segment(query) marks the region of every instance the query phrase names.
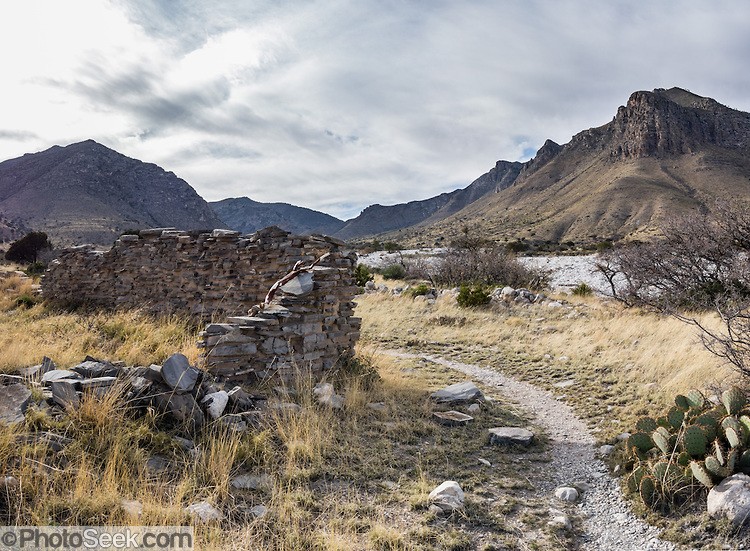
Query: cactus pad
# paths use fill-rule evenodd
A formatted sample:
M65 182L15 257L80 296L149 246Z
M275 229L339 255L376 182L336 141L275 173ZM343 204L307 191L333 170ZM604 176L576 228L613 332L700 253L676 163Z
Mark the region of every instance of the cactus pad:
M691 456L687 452L683 451L678 455L677 460L677 464L681 466L682 467L688 467L691 460Z
M687 412L690 408L690 404L687 398L683 395L677 395L674 400L676 407L683 411L683 412Z
M708 441L704 431L700 426L692 425L687 427L683 435L683 446L685 451L693 457L701 457L705 455Z
M636 426L636 430L639 432L649 433L654 431L657 427L657 423L653 418L649 417L642 417L637 421Z
M745 393L738 387L734 386L722 393L721 400L725 408L728 415L734 415L738 413L746 403L747 401Z
M741 435L733 428L729 427L725 429L725 433L726 439L730 445L733 450L739 448L742 442L740 441L742 440Z
M704 396L700 391L696 390L692 390L687 394L686 398L691 408L704 408L706 404L706 400Z
M689 468L693 477L706 487L711 488L715 485L710 474L706 469L704 463L696 461L692 461Z
M639 490L640 496L644 503L650 507L652 507L656 502L658 498L657 489L657 483L653 476L647 475L642 478Z
M681 427L684 420L685 414L682 410L676 407L672 407L667 414L667 418L670 424L673 429L677 430Z
M670 445L670 440L668 436L665 437L663 432L657 430L652 433L651 437L653 441L656 446L662 453L666 455L671 453L672 449ZM666 432L666 429L663 430Z
M740 448L734 447L727 455L726 468L729 473L735 473L739 464L740 452Z
M642 432L638 432L631 435L628 439L627 444L629 448L633 447L637 448L640 452L646 452L653 448L654 444L651 438L648 434Z
M695 420L695 425L699 425L704 431L705 436L708 440L712 440L716 438L719 425L717 419L712 415L708 414L704 414L699 416Z
M723 478L727 476L726 469L723 467L718 459L712 455L707 455L704 462L705 467L707 471L718 478Z

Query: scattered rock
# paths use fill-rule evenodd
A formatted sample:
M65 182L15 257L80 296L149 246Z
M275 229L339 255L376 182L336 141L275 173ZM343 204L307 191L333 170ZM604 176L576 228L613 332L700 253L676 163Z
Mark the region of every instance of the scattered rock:
M572 528L572 523L569 517L565 514L561 514L553 517L551 521L547 522L549 526L562 528L569 532Z
M110 363L93 360L87 360L71 368L71 370L79 374L84 378L117 377L123 371Z
M191 394L174 394L170 392L161 392L153 395L152 401L159 411L169 414L179 422L184 423L191 428L196 428L203 425L204 419L203 413L199 406Z
M270 492L273 487L273 479L267 474L258 475L242 474L231 479L230 484L233 488L237 489L258 490L266 492Z
M256 506L255 506L250 509L250 513L256 518L261 518L265 516L268 512L268 508L266 506L262 505L258 505Z
M481 408L479 404L472 404L468 406L467 411L472 414L476 414L480 412Z
M465 425L472 421L473 417L457 411L452 410L445 412L434 412L433 416L437 421L439 423L446 426L458 426Z
M171 464L168 458L160 455L155 455L148 458L145 467L147 472L154 474L165 472L169 469Z
M171 356L165 361L161 369L161 377L166 384L177 393L186 393L192 391L201 373L198 369L190 366L188 359L182 354L177 353Z
M236 386L229 391L227 393L231 407L235 412L246 411L254 408L254 405L252 396L246 392L239 386Z
M203 404L207 404L207 412L212 419L218 419L223 413L229 401L229 396L227 392L223 390L205 395L202 401Z
M344 405L344 397L339 395L335 394L333 385L329 383L319 383L314 386L313 392L319 404L330 407L334 409L343 409Z
M478 458L478 462L488 467L492 467L492 466L491 462L483 458Z
M74 371L57 369L58 370L52 370L48 372L43 375L41 380L42 384L48 385L55 381L66 379L81 379L80 375Z
M368 403L367 406L368 408L378 412L385 412L388 410L387 405L383 402L374 402L372 403Z
M575 385L577 380L573 379L569 379L567 380L561 381L553 384L553 387L560 388L567 388ZM562 361L562 357L560 360Z
M280 402L278 403L272 403L268 405L270 409L282 412L286 412L299 413L302 411L302 407L298 404L287 402Z
M25 368L19 369L19 374L25 377L33 379L37 379L41 377L46 373L52 370L57 369L53 361L49 358L45 356L43 359L41 364Z
M439 403L459 404L471 402L475 400L481 400L485 398L479 388L471 381L466 382L454 384L432 393L430 397Z
M222 512L206 501L202 501L189 505L185 510L197 519L204 523L208 523L214 521L220 521L224 518Z
M141 515L143 511L143 506L141 502L137 500L133 500L121 499L121 507L126 514L130 516L137 517Z
M434 515L439 517L444 515L444 512L442 508L437 505L433 504L431 504L428 509L428 512Z
M624 441L628 440L628 439L631 435L631 434L627 432L624 432L617 435L616 439L621 442Z
M578 499L579 495L578 491L572 487L560 487L555 490L555 496L562 501L569 502L574 502Z
M611 454L614 449L614 446L610 445L601 445L598 450L599 454L603 456L607 456Z
M428 497L431 503L441 508L444 513L450 513L456 510L462 509L464 505L465 495L459 484L454 481L446 481L431 491Z
M528 446L532 443L534 436L533 432L527 429L515 427L498 427L489 429L490 437L490 444L496 444L500 445L511 444L523 446Z
M709 491L707 502L707 511L713 517L726 517L735 527L739 527L750 520L750 476L743 474L735 474L726 478Z
M53 402L65 409L77 409L80 404L80 400L75 387L75 381L67 379L59 379L51 383L52 398Z
M0 387L0 424L7 425L15 425L23 422L25 418L25 413L31 398L31 391L22 383L16 383L4 387Z
M16 490L20 488L20 482L17 477L11 476L0 476L0 491L5 493Z

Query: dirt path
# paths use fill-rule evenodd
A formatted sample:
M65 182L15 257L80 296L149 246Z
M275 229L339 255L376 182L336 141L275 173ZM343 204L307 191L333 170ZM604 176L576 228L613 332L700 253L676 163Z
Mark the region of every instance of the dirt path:
M658 538L658 530L635 517L622 497L617 482L608 475L606 467L602 461L595 456L594 439L583 422L574 413L570 406L558 400L550 393L527 383L508 377L497 371L473 365L456 362L428 354L421 355L389 350L380 350L385 354L407 358L421 358L464 373L473 380L494 388L506 398L515 403L530 416L535 424L543 428L550 440L552 460L540 479L533 481L541 498L549 496L551 506L561 507L561 503L554 498L555 487L568 484L585 485L589 488L575 508L583 524L582 549L610 551L673 550L675 546Z

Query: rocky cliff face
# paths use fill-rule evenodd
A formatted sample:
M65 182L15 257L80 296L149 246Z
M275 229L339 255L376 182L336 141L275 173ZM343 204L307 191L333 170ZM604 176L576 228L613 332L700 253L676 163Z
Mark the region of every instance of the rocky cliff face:
M132 159L93 141L89 140L64 147L56 146L41 152L27 155L0 163L0 214L26 227L47 232L56 245L85 243L110 244L123 230L156 227L175 227L181 229L214 229L223 225L206 203L187 182L153 164Z
M729 108L710 98L702 97L680 88L634 92L609 123L577 133L567 144L560 146L548 140L533 159L526 164L511 187L473 203L451 216L427 227L413 228L400 237L430 245L440 238L455 237L468 222L491 238L591 242L615 238L646 238L657 233L661 224L670 217L696 210L710 210L717 198L750 202L750 114Z
M329 235L334 233L344 225L343 221L327 214L310 209L283 203L265 203L254 201L246 197L240 197L209 203L212 209L228 228L245 233L251 233L270 226L276 226L284 230L300 235L318 234Z

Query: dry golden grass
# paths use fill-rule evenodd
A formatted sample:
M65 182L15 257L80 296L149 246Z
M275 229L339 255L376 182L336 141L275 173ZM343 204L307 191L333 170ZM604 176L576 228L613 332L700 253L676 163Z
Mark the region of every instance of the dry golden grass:
M518 377L562 393L551 385L569 379L575 379L578 383L571 399L584 416L626 422L629 417L658 409L670 403L675 394L694 388L725 385L738 376L702 347L696 328L675 319L624 307L618 303L597 298L566 297L572 307L555 309L544 306L474 309L459 308L450 294L440 297L435 305L386 294L369 294L357 298L357 314L363 318L363 340L374 345L440 354L497 368ZM710 325L718 321L706 314L702 321ZM606 434L620 429L611 422ZM601 410L607 405L612 406L613 414Z

